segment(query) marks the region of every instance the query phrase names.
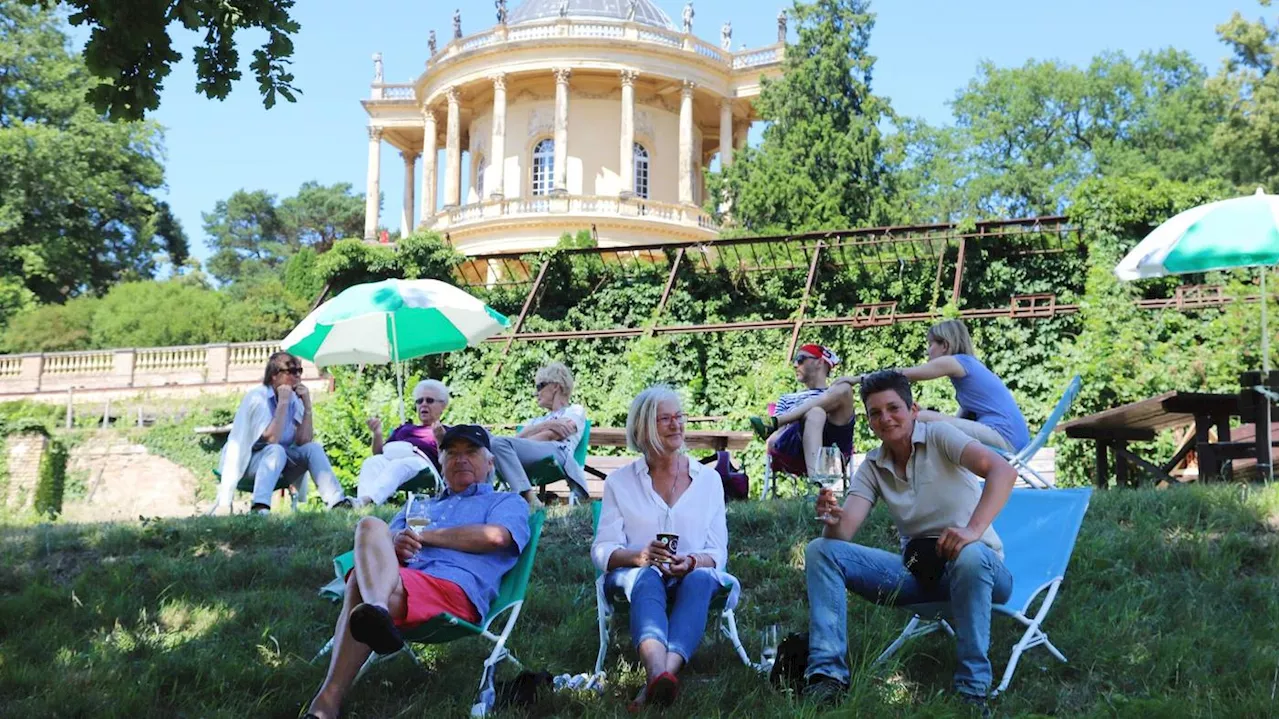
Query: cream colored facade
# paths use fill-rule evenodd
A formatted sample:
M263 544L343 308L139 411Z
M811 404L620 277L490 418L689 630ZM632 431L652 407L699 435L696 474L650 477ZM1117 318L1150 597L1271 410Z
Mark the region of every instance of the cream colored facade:
M383 178L382 141L401 151L406 201L398 212L402 234L417 226L440 231L463 253L476 254L537 249L553 245L563 233L593 228L602 247L709 239L719 233L713 218L704 212L705 170L717 153L725 163L745 142L763 76L780 74L784 44L734 53L672 28L665 15L646 0L563 0L552 7L547 0L532 0L511 12L510 19L478 34L455 38L427 59L426 69L415 82L402 85L381 83L380 59L370 99L362 101L370 117L368 197L365 238L372 239L380 221L377 199ZM636 145L647 155L647 172L637 179ZM420 173L422 188L415 207L415 173ZM545 160L535 162L535 151L544 140ZM443 194L434 186L442 175ZM545 171L536 179L535 164Z

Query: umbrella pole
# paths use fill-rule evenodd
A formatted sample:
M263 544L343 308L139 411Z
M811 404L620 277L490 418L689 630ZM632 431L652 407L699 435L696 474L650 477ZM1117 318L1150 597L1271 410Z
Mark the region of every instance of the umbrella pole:
M1267 326L1268 302L1266 275L1270 268L1266 265L1261 265L1260 270L1261 339L1262 359L1263 372L1262 377L1262 382L1265 387L1269 377L1269 339ZM1269 417L1271 413L1271 398L1266 394L1262 392L1265 416ZM1274 479L1276 470L1273 457L1269 473L1269 479ZM1255 432L1260 431L1263 423L1259 421L1255 426ZM1267 445L1270 452L1270 445L1268 441Z
M387 313L387 321L390 326L392 359L395 364L397 384L399 417L401 426L405 423L405 409L403 399L403 382L402 369L398 349L398 340L394 318L391 313Z

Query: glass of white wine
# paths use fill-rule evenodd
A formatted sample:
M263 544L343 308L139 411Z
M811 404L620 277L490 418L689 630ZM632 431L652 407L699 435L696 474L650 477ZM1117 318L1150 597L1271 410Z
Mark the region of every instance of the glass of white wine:
M839 448L834 445L822 447L819 454L817 472L813 480L818 483L821 489L834 491L836 484L841 481L844 473L844 458ZM826 514L815 518L822 520L830 519L830 515Z
M431 518L429 514L430 504L430 497L424 494L410 493L405 511L406 525L416 533L420 533L431 525Z
M762 641L761 666L763 670L767 671L771 669L775 663L779 644L779 628L777 624L773 624L767 626L762 633Z

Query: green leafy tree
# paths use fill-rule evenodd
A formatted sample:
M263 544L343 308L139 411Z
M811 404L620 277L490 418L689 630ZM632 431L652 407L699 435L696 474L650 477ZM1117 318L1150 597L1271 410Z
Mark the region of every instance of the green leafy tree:
M1011 217L1064 212L1071 190L1084 179L1100 173L1123 174L1154 168L1173 180L1212 176L1215 159L1208 141L1221 111L1220 98L1205 87L1206 71L1186 53L1169 50L1144 54L1135 61L1117 52L1097 56L1086 69L1051 61L1031 61L1019 68L998 68L987 61L953 103L956 125L965 134L958 159L963 168L968 205L984 217Z
M94 318L92 340L94 347L143 347L200 344L221 341L226 331L224 312L228 300L216 291L176 280L159 282L132 282L119 284L103 297Z
M67 351L93 349L93 336L94 316L101 304L101 299L90 296L82 296L70 300L63 304L51 304L39 306L14 317L5 329L3 337L4 350L8 352Z
M164 183L160 129L152 123L110 123L83 99L92 82L81 60L67 51L68 41L55 15L11 0L0 2L0 120L0 279L0 324L15 310L33 302L59 302L81 293L100 293L119 281L154 277L166 253L171 264L180 265L187 255L187 239L167 206L153 195Z
M350 183L337 183L327 186L314 182L304 182L297 194L282 201L279 207L279 214L284 226L284 232L295 245L314 247L319 253L328 250L336 240L347 238L358 238L362 236L365 210L364 195L354 193Z
M275 105L277 95L291 102L300 91L292 85L294 77L289 70L293 48L291 37L301 28L289 15L295 0L238 0L234 3L211 0L173 0L169 2L139 2L135 0L65 0L71 24L91 28L83 57L96 79L81 96L93 102L98 111L118 120L139 120L158 107L164 79L183 55L174 49L169 33L176 26L204 33L194 52L197 91L213 99L224 99L242 76L236 34L238 30L265 31L266 37L262 45L253 51L250 67L267 109ZM24 4L51 9L58 4L50 0L21 0Z
M709 183L714 206L722 194L731 200L733 221L755 232L858 226L881 223L889 209L885 200L891 175L885 163L880 124L891 112L887 102L870 92L874 58L866 51L874 19L865 0L818 0L812 3L795 3L791 14L796 20L797 43L787 46L782 78L765 81L757 108L767 123L760 146L739 152L732 166Z
M212 212L203 214L204 228L214 252L206 263L211 274L221 282L229 282L261 272L278 270L290 256L303 247L310 246L321 252L330 248L336 240L346 237L359 237L363 226L363 195L353 195L348 182L325 186L315 182L307 182L302 185L298 193L279 202L274 195L262 190L250 191L238 190L227 199L218 201Z
M1237 11L1228 22L1217 27L1218 36L1231 48L1232 53L1216 76L1210 80L1210 87L1229 99L1226 117L1215 129L1211 146L1225 164L1225 176L1246 191L1251 184L1260 185L1272 192L1277 192L1277 166L1280 149L1277 130L1280 126L1277 67L1277 27L1263 19L1250 23ZM1271 7L1271 0L1260 0L1261 5Z
M206 264L210 273L220 282L228 282L262 270L273 270L282 264L296 247L291 246L284 232L285 226L278 213L274 195L262 190L252 191L238 190L226 200L219 200L211 213L202 213L204 227L212 252Z

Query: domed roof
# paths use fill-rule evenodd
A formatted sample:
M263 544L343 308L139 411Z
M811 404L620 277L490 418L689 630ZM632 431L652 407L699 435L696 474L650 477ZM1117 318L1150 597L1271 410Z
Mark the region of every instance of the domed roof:
M630 0L567 0L567 9L565 14L569 17L586 17L625 20L627 17ZM532 21L559 17L561 13L561 6L566 0L527 0L511 11L508 21L511 25ZM669 29L674 29L669 17L650 0L636 0L634 22Z

